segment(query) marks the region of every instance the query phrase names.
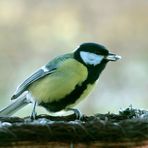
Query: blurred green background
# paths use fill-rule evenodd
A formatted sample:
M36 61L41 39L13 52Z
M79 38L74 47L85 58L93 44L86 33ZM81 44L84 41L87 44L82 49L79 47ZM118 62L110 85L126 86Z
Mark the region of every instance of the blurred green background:
M118 112L118 109L128 107L131 103L134 107L146 109L148 108L148 83L147 79L148 69L148 0L126 0L122 1L116 0L97 0L89 1L83 0L79 1L65 0L41 0L1 0L0 3L0 75L0 109L10 103L10 98L19 83L20 83L28 76L38 68L46 63L54 57L73 50L81 43L86 42L94 42L101 43L107 46L111 51L121 55L123 59L115 63L109 63L101 76L97 86L90 96L77 106L83 113L92 114L98 112L105 113L109 111L114 112ZM29 115L31 111L31 107L30 105L17 114L22 115ZM45 109L41 109L38 113L43 113Z

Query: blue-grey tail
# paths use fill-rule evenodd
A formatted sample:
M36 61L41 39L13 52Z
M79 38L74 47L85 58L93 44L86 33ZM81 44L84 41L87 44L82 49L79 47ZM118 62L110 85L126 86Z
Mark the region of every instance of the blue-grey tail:
M22 96L21 98L15 99L17 100L11 103L11 104L4 108L5 109L0 110L0 117L12 116L12 115L25 106L30 103L27 99L26 96Z

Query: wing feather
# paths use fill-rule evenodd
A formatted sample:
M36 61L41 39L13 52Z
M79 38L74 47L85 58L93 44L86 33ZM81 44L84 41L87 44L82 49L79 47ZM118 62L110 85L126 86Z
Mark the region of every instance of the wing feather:
M54 70L45 72L42 68L38 70L34 73L22 83L17 87L16 91L12 97L11 98L12 100L17 98L19 96L25 91L27 87L35 81L43 77L48 74L50 74L54 72Z
M54 59L55 60L50 61L47 65L42 67L34 73L29 77L22 83L18 86L15 92L11 98L12 100L15 99L20 96L23 92L27 90L28 86L34 82L35 81L41 78L54 72L55 70L56 72L56 69L61 61L65 60L65 59L73 57L73 55L71 54L66 54L64 55L59 57Z

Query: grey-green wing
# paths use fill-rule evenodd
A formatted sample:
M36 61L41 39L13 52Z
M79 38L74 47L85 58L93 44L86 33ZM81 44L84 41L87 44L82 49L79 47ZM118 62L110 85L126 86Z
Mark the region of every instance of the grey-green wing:
M41 78L52 73L54 73L61 62L69 58L73 58L73 54L67 54L60 56L56 58L51 61L46 65L44 66L39 69L29 77L21 84L17 87L16 91L11 98L12 100L15 99L20 96L23 92L27 90L28 86L34 82L35 81L36 81Z

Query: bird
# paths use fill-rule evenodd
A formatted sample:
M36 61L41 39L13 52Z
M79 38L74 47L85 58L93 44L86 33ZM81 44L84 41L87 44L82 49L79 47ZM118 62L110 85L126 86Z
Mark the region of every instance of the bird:
M87 96L92 90L98 80L100 75L106 66L109 61L118 61L122 57L109 51L104 45L92 42L87 42L79 45L75 50L70 53L67 53L63 55L55 57L54 59L50 61L45 65L40 68L19 85L14 93L11 98L11 100L15 100L12 103L0 111L0 116L11 116L20 109L28 104L33 103L33 108L31 116L32 118L36 118L36 112L35 110L37 105L44 107L47 111L55 113L64 110L74 110L73 107Z

